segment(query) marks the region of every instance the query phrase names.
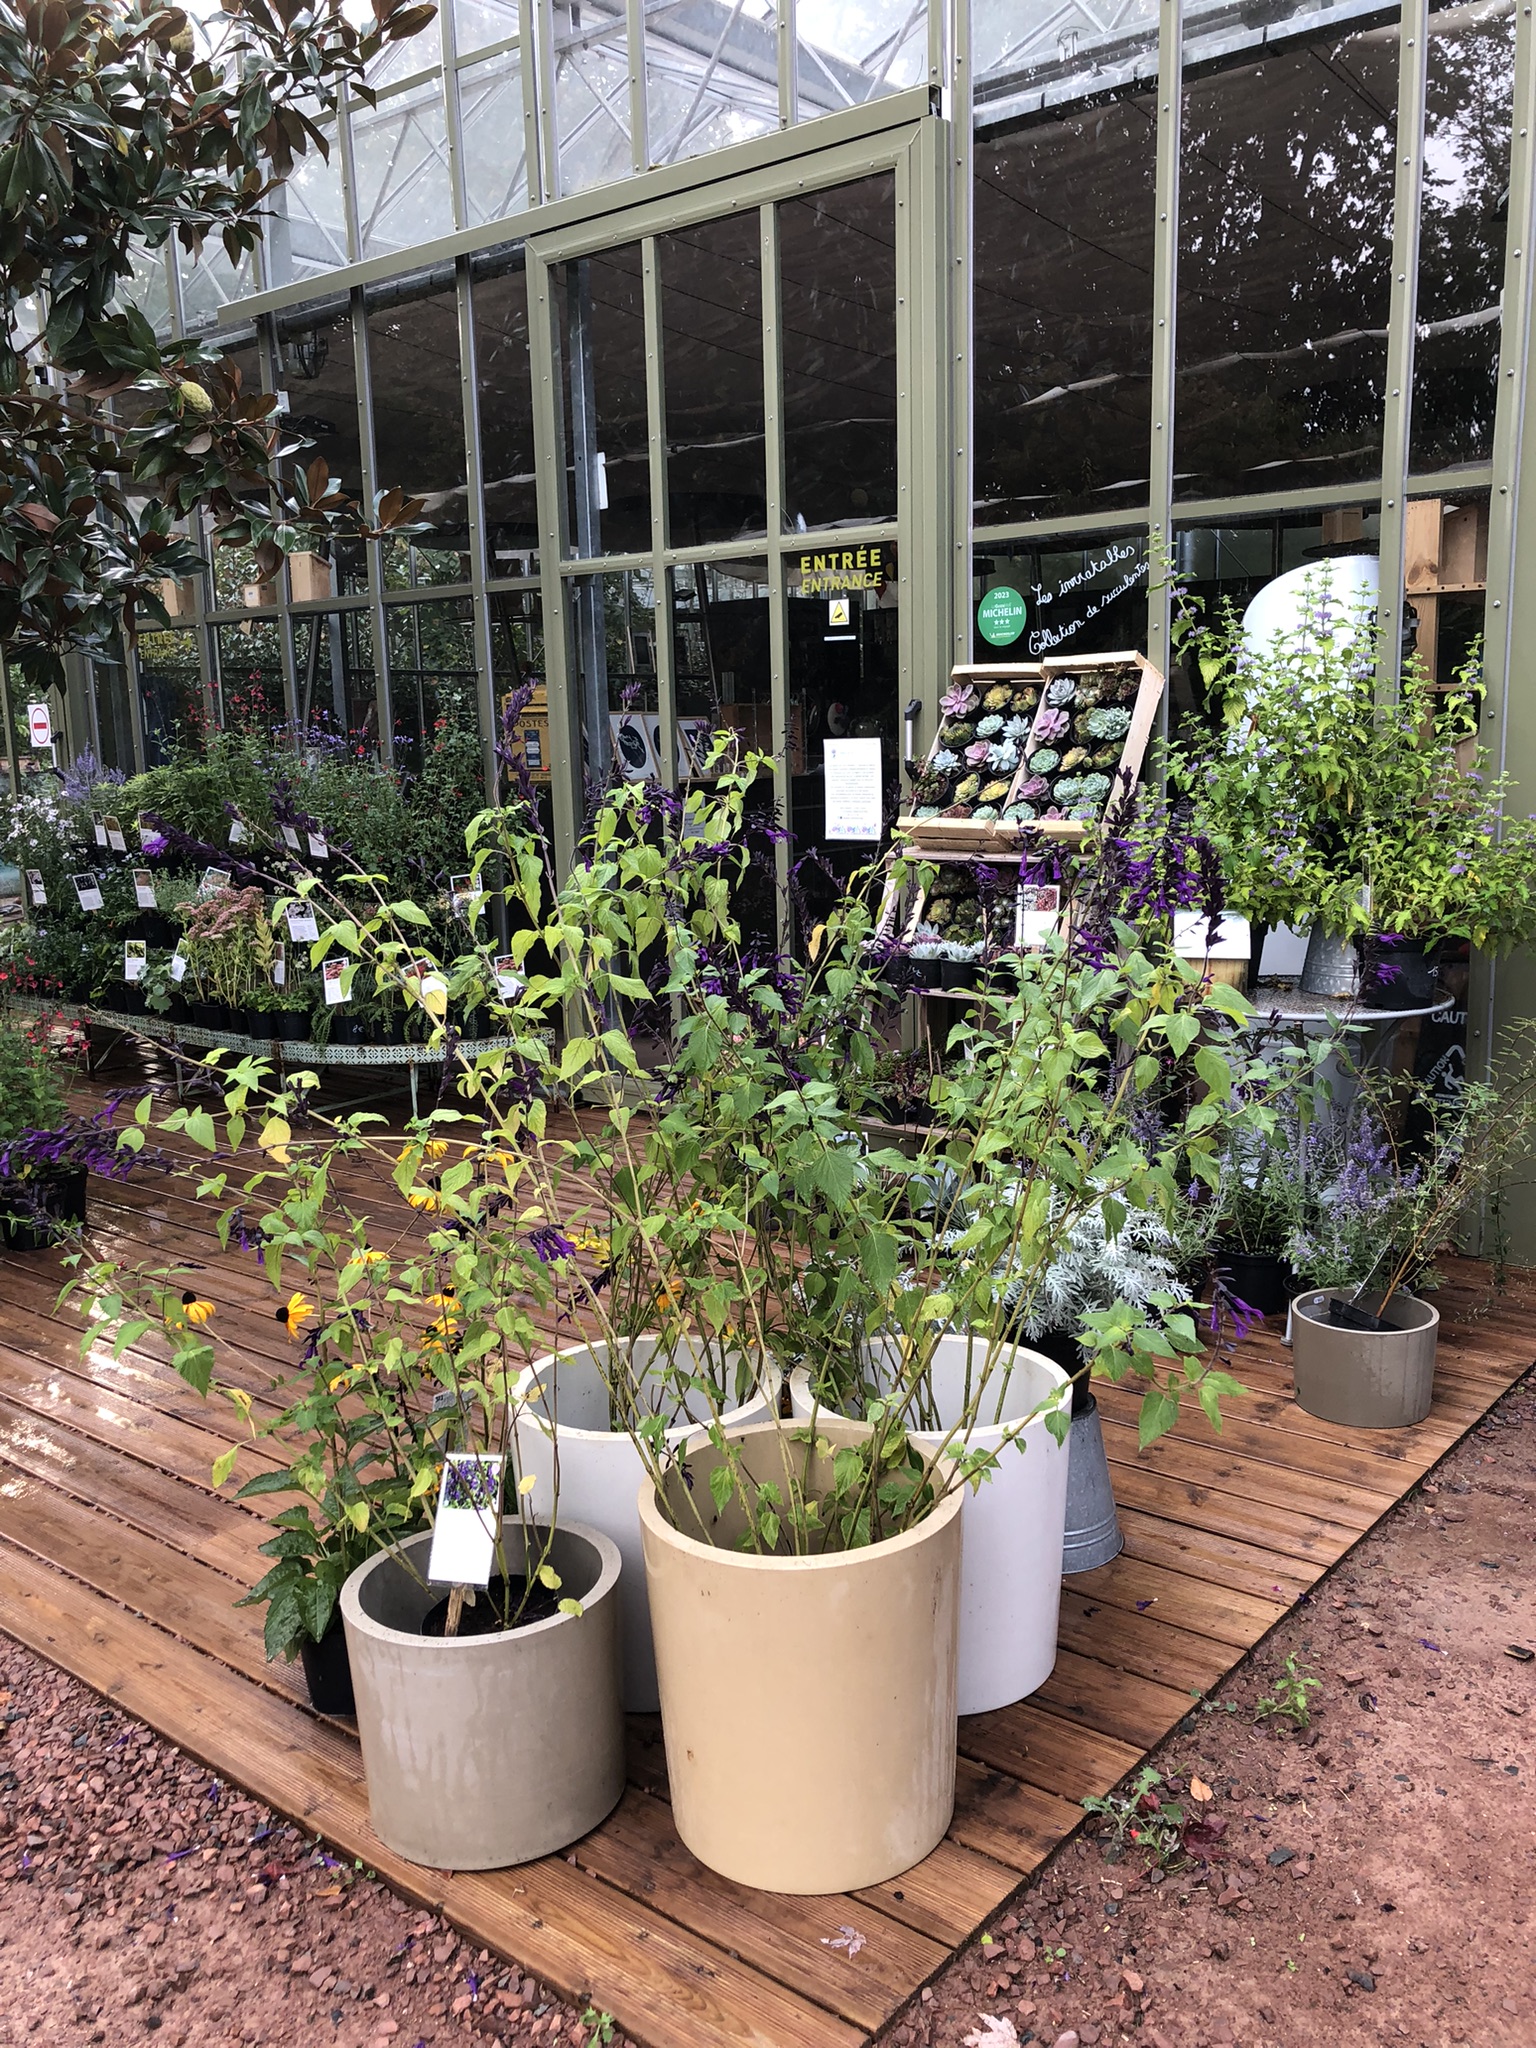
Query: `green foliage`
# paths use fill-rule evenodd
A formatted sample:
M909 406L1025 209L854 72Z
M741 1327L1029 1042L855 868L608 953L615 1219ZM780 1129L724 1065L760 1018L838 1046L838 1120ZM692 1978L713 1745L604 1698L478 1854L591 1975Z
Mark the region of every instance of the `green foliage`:
M1086 1797L1082 1802L1083 1810L1098 1821L1100 1838L1105 1842L1107 1860L1117 1863L1133 1848L1147 1852L1154 1867L1169 1868L1183 1857L1183 1829L1189 1816L1183 1805L1165 1798L1159 1789L1163 1784L1163 1776L1150 1765L1143 1765L1124 1791Z
M1272 1680L1272 1690L1256 1703L1255 1720L1284 1719L1298 1732L1310 1727L1312 1715L1311 1694L1321 1690L1321 1680L1304 1672L1299 1665L1294 1652L1286 1657L1284 1665Z
M65 1095L45 1040L46 1026L22 1027L10 1017L0 1013L0 1147L27 1129L52 1129L63 1120L66 1110Z

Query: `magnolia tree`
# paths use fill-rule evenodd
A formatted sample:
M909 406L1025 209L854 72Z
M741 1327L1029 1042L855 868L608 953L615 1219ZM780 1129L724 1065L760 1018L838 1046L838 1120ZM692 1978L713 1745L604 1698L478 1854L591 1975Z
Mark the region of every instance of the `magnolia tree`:
M418 508L396 488L364 508L339 492L322 461L299 462L305 443L279 430L274 397L244 388L238 370L196 341L158 341L146 318L123 300L137 245L160 250L172 234L192 252L216 235L236 262L258 242L272 194L310 147L328 150L320 122L343 90L370 101L365 68L383 45L416 34L437 11L412 0L371 0L372 26L360 31L337 0L222 0L222 11L200 16L147 0L0 0L0 652L40 688L58 680L66 650L108 648L143 623L166 624L159 585L201 568L196 529L205 521L213 545L252 549L259 575L274 575L284 554L334 532L371 536L410 522Z

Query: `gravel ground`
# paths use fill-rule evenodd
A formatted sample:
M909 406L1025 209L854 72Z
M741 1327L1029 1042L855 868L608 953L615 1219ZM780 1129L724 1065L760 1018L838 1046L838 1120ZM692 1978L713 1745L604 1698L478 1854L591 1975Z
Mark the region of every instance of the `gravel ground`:
M1194 1857L1163 1874L1138 1851L1112 1862L1100 1842L1069 1844L969 1949L886 2030L887 2048L1301 2048L1408 2043L1414 2048L1534 2048L1536 1985L1528 1911L1536 1877L1536 1665L1509 1657L1509 1646L1535 1648L1536 1381L1527 1380L1151 1758L1170 1795L1209 1820ZM0 2048L25 2041L190 2048L422 2048L445 2042L588 2043L602 2028L271 1814L32 1654L0 1637ZM1254 1718L1287 1655L1323 1681L1305 1732Z

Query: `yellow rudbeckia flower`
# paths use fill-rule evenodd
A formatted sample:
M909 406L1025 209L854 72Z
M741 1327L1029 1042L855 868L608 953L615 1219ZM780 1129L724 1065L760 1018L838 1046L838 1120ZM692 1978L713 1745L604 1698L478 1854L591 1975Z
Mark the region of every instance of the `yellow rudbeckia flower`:
M216 1305L211 1301L200 1297L192 1291L184 1291L181 1301L182 1311L185 1321L194 1325L205 1324L216 1312Z
M285 1324L290 1338L297 1338L307 1322L311 1320L315 1313L314 1305L300 1292L294 1292L286 1305L275 1310L275 1318Z

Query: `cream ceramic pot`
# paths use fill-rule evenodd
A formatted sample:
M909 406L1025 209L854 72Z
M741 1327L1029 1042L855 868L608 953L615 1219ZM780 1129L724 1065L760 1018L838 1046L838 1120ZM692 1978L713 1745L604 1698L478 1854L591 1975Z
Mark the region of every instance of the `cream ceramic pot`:
M634 1504L646 1468L629 1434L611 1430L606 1342L549 1353L534 1363L539 1390L521 1405L515 1420L519 1473L535 1479L530 1498L533 1514L564 1524L572 1520L602 1531L618 1548L624 1567L619 1593L622 1627L623 1699L628 1712L656 1712L658 1696L639 1524ZM659 1408L666 1393L663 1368L655 1365L658 1339L647 1334L632 1341L630 1373L641 1400ZM676 1447L710 1417L704 1397L689 1393L683 1400L684 1418L667 1431L667 1444ZM727 1427L737 1427L767 1412L766 1398L759 1392L721 1417ZM739 1361L732 1355L724 1363L733 1380Z
M588 1833L619 1802L625 1779L624 1728L619 1693L619 1552L600 1532L567 1523L554 1535L551 1560L567 1595L582 1601L580 1617L562 1615L497 1635L450 1638L421 1636L420 1621L446 1589L424 1585L388 1551L376 1554L347 1578L341 1600L372 1823L379 1840L414 1863L451 1871L501 1868L549 1854ZM523 1569L523 1528L509 1521L502 1526L510 1570ZM428 1531L399 1546L424 1578L431 1542Z
M999 1462L976 1489L965 1489L957 1707L961 1716L991 1711L1025 1698L1047 1681L1056 1661L1069 1460L1068 1444L1057 1443L1038 1407L1066 1398L1069 1376L1059 1365L1037 1352L1021 1347L996 1356L982 1408L985 1419L967 1432L963 1447L996 1453ZM908 1432L926 1453L944 1442L967 1404L967 1384L985 1368L985 1347L952 1333L937 1340L928 1374L931 1411L940 1427ZM792 1376L791 1397L797 1414L808 1415L813 1405L804 1372Z
M691 1488L678 1473L668 1477L669 1515L646 1485L639 1504L674 1822L684 1844L705 1866L741 1884L783 1894L833 1894L884 1882L924 1858L942 1839L953 1811L956 1749L955 1661L959 1612L962 1498L957 1489L912 1531L864 1549L805 1557L759 1556L732 1547L742 1522L734 1502L716 1519L708 1476L722 1454L708 1444L688 1454ZM831 1464L769 1420L735 1433L751 1476L782 1485L790 1459L812 1487L826 1488ZM670 1513L690 1524L695 1501L709 1521L713 1544L674 1526ZM836 1443L856 1441L860 1428L829 1418L820 1434Z

